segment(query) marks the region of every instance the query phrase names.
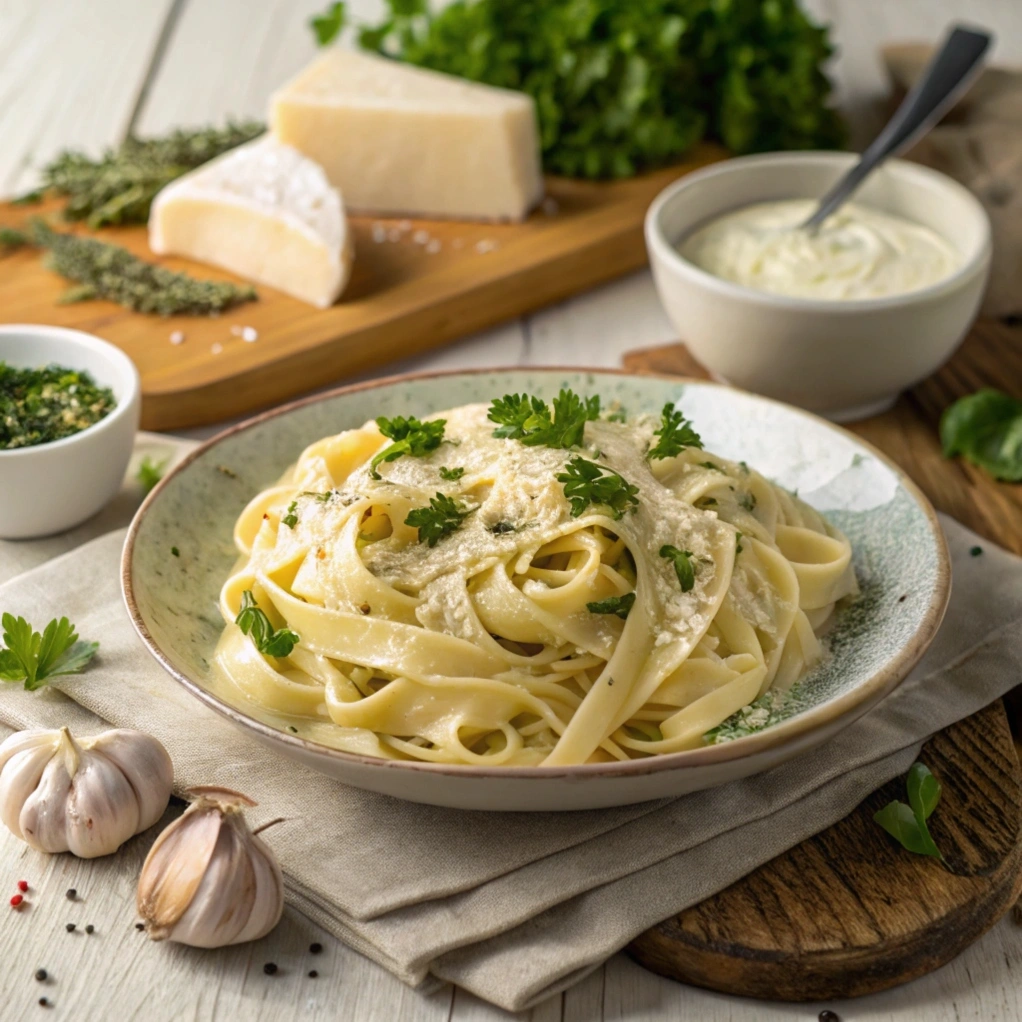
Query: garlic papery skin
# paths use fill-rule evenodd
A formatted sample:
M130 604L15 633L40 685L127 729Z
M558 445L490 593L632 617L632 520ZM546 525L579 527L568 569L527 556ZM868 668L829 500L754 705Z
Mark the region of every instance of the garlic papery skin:
M283 911L283 876L272 850L248 826L242 812L256 803L239 793L224 788L204 787L185 792L195 799L181 817L169 825L156 840L144 864L137 891L137 909L150 937L208 949L259 939L274 929Z
M114 853L126 840L155 824L167 809L173 781L173 766L165 747L153 737L134 730L114 729L77 741L66 727L56 730L27 730L13 734L0 747L0 819L16 837L38 850L49 853L70 852L84 859Z

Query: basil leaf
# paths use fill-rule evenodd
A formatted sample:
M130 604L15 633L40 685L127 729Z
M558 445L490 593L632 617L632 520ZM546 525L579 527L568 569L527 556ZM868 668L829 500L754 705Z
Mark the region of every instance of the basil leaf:
M1022 402L998 390L987 388L960 399L945 410L940 422L940 435L945 458L960 455L998 479L1010 482L1022 482Z
M907 789L910 806L918 820L924 821L931 816L941 796L942 788L940 784L926 765L920 762L915 762L910 769L907 778Z
M893 801L873 815L874 820L905 848L912 852L942 859L942 856L930 836L925 824L920 822L910 806L900 801Z

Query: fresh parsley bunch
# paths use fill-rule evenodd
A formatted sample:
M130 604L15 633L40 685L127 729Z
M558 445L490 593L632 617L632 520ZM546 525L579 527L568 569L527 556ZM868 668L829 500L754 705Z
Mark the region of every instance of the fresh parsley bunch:
M627 510L634 510L638 505L638 486L628 483L619 473L576 455L568 461L564 472L557 474L556 479L563 484L564 494L570 504L572 517L579 517L591 505L607 509L615 520L619 520Z
M391 462L405 455L416 457L424 457L437 449L443 441L446 420L441 419L422 421L414 417L397 416L391 419L384 417L377 418L376 422L382 434L394 442L384 448L372 459L370 470L374 478L379 478L376 468L381 462Z
M492 435L499 438L520 440L524 445L568 449L582 444L585 422L596 420L600 414L600 399L598 395L584 398L563 387L550 406L540 398L523 394L511 394L494 400L488 412L488 418L499 425Z
M651 447L646 456L651 460L664 459L678 455L687 447L701 449L703 445L701 438L684 415L671 404L667 403L663 406L661 426L654 433L659 438L656 444ZM711 463L707 463L713 468L718 468Z
M34 690L41 687L51 678L80 672L94 656L99 647L98 642L87 642L79 639L74 625L65 617L51 620L42 633L36 632L24 618L4 613L0 619L3 629L4 648L0 650L0 681L23 682L26 690Z
M361 25L357 38L362 47L415 64L488 84L524 91L536 101L546 171L571 177L620 178L676 161L704 136L720 140L735 153L781 149L836 148L845 136L839 118L827 104L831 86L820 68L832 52L826 29L812 24L795 0L457 0L435 11L428 0L387 0L387 14L378 25ZM334 38L344 24L344 5L335 3L311 24L321 44Z
M472 511L465 505L438 491L427 507L413 509L407 516L404 524L418 529L419 542L425 542L430 547L434 547L441 539L457 530L464 519Z

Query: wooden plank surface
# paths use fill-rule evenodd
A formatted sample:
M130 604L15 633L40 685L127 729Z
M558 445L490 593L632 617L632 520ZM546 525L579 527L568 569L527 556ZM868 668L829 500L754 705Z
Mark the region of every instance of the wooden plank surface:
M354 275L339 303L324 311L260 285L260 298L218 318L144 316L100 300L59 306L58 299L69 284L44 267L36 250L24 249L5 256L0 281L0 322L54 323L95 333L129 353L142 376L144 429L166 429L199 425L255 411L323 385L422 352L583 291L646 263L642 229L645 210L655 195L678 176L725 155L718 147L703 145L676 167L623 181L598 183L552 179L547 180L548 203L520 225L355 217L352 221L356 252ZM104 230L97 234L151 260L144 226ZM204 278L226 279L230 276L185 260L160 258L160 264ZM18 228L39 210L0 206L0 222ZM258 340L248 344L231 331L243 324L256 330ZM184 344L170 344L170 335L181 332ZM42 208L49 214L60 207L55 201Z

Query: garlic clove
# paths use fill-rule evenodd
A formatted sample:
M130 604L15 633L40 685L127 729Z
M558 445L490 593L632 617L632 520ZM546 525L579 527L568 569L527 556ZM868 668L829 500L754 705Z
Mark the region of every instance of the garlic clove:
M140 830L138 803L132 786L115 764L97 754L81 758L79 767L71 780L71 790L66 802L67 840L69 850L81 858L91 858L107 854L111 848L117 848Z
M25 800L19 819L23 838L31 847L48 852L68 852L66 803L71 789L71 778L68 772L65 757L51 753L45 768L37 784Z
M37 737L41 732L22 732L5 742L0 757L0 820L19 839L26 840L22 827L21 820L24 805L41 780L44 770L52 758L55 745L53 741L42 741ZM14 738L23 739L15 743ZM10 769L3 768L10 763Z
M153 940L166 939L190 903L203 878L217 843L221 821L215 813L195 817L190 808L161 833L152 847L144 863L137 891L137 908Z
M234 943L241 943L256 939L268 933L277 925L283 912L284 896L284 889L282 872L272 851L257 835L253 834L251 838L252 848L252 863L254 868L256 887L253 909L245 928L235 937Z
M121 729L115 729L103 733L90 740L83 741L83 746L103 755L117 766L133 787L139 807L139 818L137 832L147 829L159 821L167 807L167 795L173 785L173 766L169 755L161 743L147 734Z

